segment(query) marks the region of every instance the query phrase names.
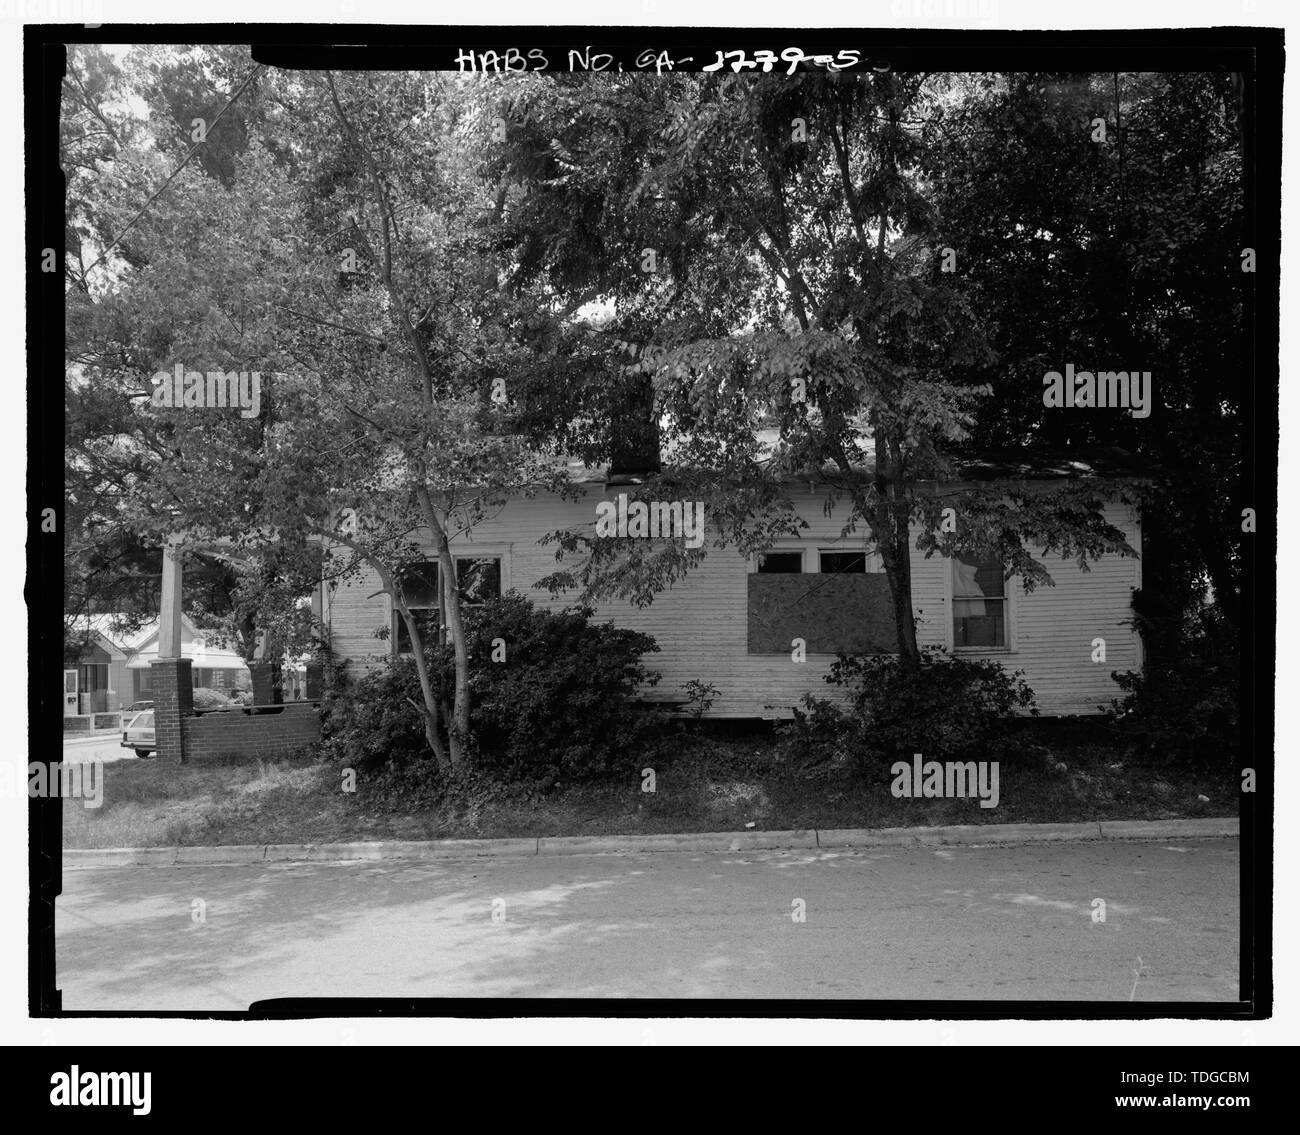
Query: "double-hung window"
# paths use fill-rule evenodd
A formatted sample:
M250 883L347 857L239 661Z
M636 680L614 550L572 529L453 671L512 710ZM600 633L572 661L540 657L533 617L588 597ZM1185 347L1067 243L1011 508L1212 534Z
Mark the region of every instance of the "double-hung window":
M965 559L959 557L952 560L953 628L953 645L955 649L974 649L1007 646L1007 598L1003 563L998 559Z
M422 640L427 645L442 641L442 629L439 624L439 582L437 561L424 561L406 566L397 576L407 605L419 628ZM486 601L501 596L501 556L457 557L455 561L462 611L482 606ZM411 654L412 650L408 629L398 606L394 603L392 640L396 654Z

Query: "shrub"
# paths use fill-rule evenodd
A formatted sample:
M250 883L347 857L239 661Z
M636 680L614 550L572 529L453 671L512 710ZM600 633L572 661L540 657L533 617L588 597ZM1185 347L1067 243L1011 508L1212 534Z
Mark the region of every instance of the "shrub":
M696 679L691 679L679 686L685 693L685 702L680 711L684 717L698 723L720 695L718 688L712 684Z
M1023 671L1009 672L996 661L951 656L939 648L923 649L921 669L909 673L894 655L842 656L832 666L825 681L849 689L853 700L847 713L823 699L805 698L812 712L804 726L826 737L835 735L863 760L904 758L918 752L936 760L981 755L1010 728L1012 715L1018 710L1037 715L1033 692L1023 680ZM834 726L837 715L842 723L838 732Z
M198 710L208 710L228 708L230 701L226 695L219 691L204 687L195 687L193 691L193 709Z
M634 760L637 746L658 722L656 714L636 702L638 687L657 684L660 674L646 670L640 656L660 649L652 636L606 623L591 623L592 608L569 608L556 612L540 609L515 592L466 613L466 635L470 658L471 726L481 765L513 778L539 773L549 776L589 776L611 769L622 758ZM446 699L450 703L454 671L450 647L440 649L440 672ZM491 658L503 650L504 662Z
M422 720L416 706L421 705L421 692L413 661L410 657L398 657L384 667L348 683L347 687L330 694L328 714L322 714L322 735L326 754L346 762L358 764L401 763L413 757L429 756Z
M1146 757L1204 764L1224 759L1235 761L1239 742L1238 704L1240 685L1238 642L1235 628L1212 607L1206 607L1180 634L1177 647L1166 654L1166 663L1143 672L1111 673L1125 695L1113 701L1108 716L1131 750Z
M780 723L775 729L781 740L777 750L780 761L796 774L804 774L815 769L852 763L861 755L857 740L858 731L852 717L831 701L806 694L803 699L804 709L794 708L793 721Z
M595 775L614 767L621 759L634 760L638 746L659 718L634 700L639 686L656 684L660 676L644 668L640 655L659 650L651 635L592 622L590 607L552 612L535 607L525 598L513 593L464 612L470 668L470 727L475 765L500 779L554 779ZM404 657L392 661L383 669L354 681L333 697L324 730L332 756L354 762L400 761L429 755L418 709L423 704L413 661ZM427 651L438 694L446 706L453 704L454 656L450 646L434 646ZM504 661L492 661L501 655L495 640L504 644Z

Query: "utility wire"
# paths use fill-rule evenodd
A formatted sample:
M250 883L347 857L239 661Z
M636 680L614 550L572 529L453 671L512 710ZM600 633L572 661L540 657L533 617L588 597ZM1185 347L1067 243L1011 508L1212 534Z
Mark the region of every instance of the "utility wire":
M257 64L206 129L203 140L196 143L158 189L152 194L132 219L105 248L102 252L82 273L83 278L101 262L126 234L143 216L152 203L161 195L175 178L185 167L202 146L206 144L209 133L237 100L264 65Z

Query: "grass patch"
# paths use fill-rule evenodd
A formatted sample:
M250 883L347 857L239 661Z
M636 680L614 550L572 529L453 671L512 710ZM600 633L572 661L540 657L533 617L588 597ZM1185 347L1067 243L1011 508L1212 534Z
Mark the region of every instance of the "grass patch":
M1182 768L1121 758L1089 728L1042 726L1019 749L1014 742L1000 755L1000 805L985 810L976 799L894 799L888 762L865 768L831 760L804 758L766 729L702 727L667 738L628 774L601 781L537 786L498 784L474 775L460 779L449 791L422 766L356 771L356 792L343 792L343 769L307 757L275 763L182 765L166 760L125 760L104 765L105 786L102 807L89 810L77 799L64 800L64 847L82 848L338 842L395 839L482 838L867 827L1207 817L1236 815L1237 781L1226 759L1218 770ZM642 792L642 766L655 769L655 793Z

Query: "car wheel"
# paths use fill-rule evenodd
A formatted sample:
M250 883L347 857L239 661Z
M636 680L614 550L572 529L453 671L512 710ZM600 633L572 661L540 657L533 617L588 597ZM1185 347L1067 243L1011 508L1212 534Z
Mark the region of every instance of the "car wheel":
M135 751L137 756L142 759L147 759L152 757L154 751L152 750L141 748L136 748Z

